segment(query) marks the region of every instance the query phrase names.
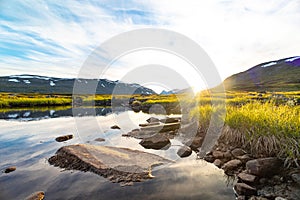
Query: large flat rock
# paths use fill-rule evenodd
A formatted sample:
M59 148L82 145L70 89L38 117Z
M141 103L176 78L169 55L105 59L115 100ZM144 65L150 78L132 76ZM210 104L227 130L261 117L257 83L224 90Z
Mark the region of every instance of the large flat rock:
M127 148L122 148L106 146L99 146L84 144L65 146L59 149L54 156L49 159L49 163L52 165L67 169L74 170L89 171L97 174L109 179L113 182L119 182L124 183L140 181L147 179L152 178L151 171L152 167L170 163L173 161L171 161L156 155L136 150L132 150Z

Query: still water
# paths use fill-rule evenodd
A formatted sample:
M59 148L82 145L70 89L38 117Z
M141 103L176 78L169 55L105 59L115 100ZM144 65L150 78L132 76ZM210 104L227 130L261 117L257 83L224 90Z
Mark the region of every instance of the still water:
M197 160L195 152L188 158L179 158L176 153L181 144L179 140L175 139L171 140L172 146L167 150L153 150L145 149L139 145L139 140L132 138L123 137L120 135L138 127L138 123L145 123L150 116L161 118L165 117L158 115L151 115L143 113L135 113L131 111L120 111L113 114L108 112L101 116L63 117L59 116L55 118L51 118L40 120L25 121L21 119L5 120L0 120L0 169L3 170L7 167L12 166L16 166L17 170L8 174L0 173L0 199L23 199L32 193L38 191L44 191L46 200L57 199L159 199L177 199L230 200L235 198L232 188L232 184L228 182L227 178L222 171L213 165L202 160ZM62 146L80 143L87 143L95 145L105 145L130 148L153 153L168 159L174 160L175 163L167 166L158 168L153 170L154 179L136 183L132 186L121 187L118 183L112 183L106 179L98 175L88 172L73 171L65 170L49 165L47 159L53 155ZM55 137L72 133L75 137L71 140L61 143L55 141ZM116 124L120 126L122 130L113 130L109 128ZM106 142L101 142L93 141L97 138L104 138ZM52 110L44 111L45 112L54 114Z

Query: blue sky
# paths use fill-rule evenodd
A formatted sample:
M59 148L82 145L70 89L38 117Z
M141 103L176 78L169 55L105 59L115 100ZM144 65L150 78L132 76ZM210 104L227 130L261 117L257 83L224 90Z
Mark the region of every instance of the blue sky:
M217 1L187 0L183 1L171 0L147 0L143 1L125 0L114 1L110 0L88 1L67 1L12 0L8 1L0 1L0 69L1 75L20 74L34 74L61 77L77 77L80 68L90 53L103 42L113 36L123 32L145 27L164 28L178 32L194 40L205 50L215 63L223 79L230 75L247 69L258 63L288 57L300 55L300 2L296 0L271 0L267 1L253 0L221 0ZM118 62L130 66L137 61L133 58ZM118 76L111 75L110 79L118 79ZM154 60L160 56L152 55Z

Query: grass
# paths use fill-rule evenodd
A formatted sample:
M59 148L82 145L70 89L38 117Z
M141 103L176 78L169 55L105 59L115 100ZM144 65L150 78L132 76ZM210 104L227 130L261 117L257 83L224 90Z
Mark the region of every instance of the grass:
M293 161L297 166L300 159L300 107L298 99L299 99L300 92L272 93L251 93L247 92L243 93L229 92L226 95L227 97L225 101L226 109L226 116L222 116L225 124L221 136L219 140L233 146L246 148L254 157L269 156L273 156L282 157L289 161ZM221 98L216 94L211 95L207 94L199 94L197 101L201 102L199 106L193 109L191 115L193 116L198 115L201 128L206 130L210 124L212 114L223 107L214 106L208 101L217 101ZM290 164L292 162L286 162Z

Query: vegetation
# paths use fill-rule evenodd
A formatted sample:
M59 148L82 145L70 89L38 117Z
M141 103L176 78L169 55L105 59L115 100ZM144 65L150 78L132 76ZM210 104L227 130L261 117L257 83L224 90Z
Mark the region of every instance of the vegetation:
M242 147L249 150L253 155L258 157L262 156L277 156L287 158L287 160L292 160L298 165L297 160L300 160L300 111L299 92L256 93L250 92L238 93L227 92L225 101L226 109L226 115L222 116L225 125L220 140L232 145ZM218 106L220 99L220 94L213 94L209 96L207 92L199 95L196 99L200 102L199 106L194 109L191 114L200 116L199 117L201 128L207 129L210 123L212 113L217 112L225 107ZM211 103L213 101L217 102L214 107Z
M133 98L138 101L143 105L162 104L178 105L178 101L183 101L190 105L195 107L191 113L192 117L198 115L201 128L205 130L210 126L212 115L214 113L221 113L218 117L223 120L225 125L220 139L230 144L248 149L254 156L280 156L296 162L300 159L300 91L288 92L226 92L226 95L221 93L213 93L209 91L203 91L194 98L187 98L184 94L178 95L119 95L115 96L107 95L80 95L83 105L90 105L95 102L95 106L99 102L109 102L112 98L119 99L119 100ZM2 93L0 96L0 108L5 109L18 107L22 110L22 107L33 107L68 106L72 106L72 95L50 95L28 94L14 94Z

